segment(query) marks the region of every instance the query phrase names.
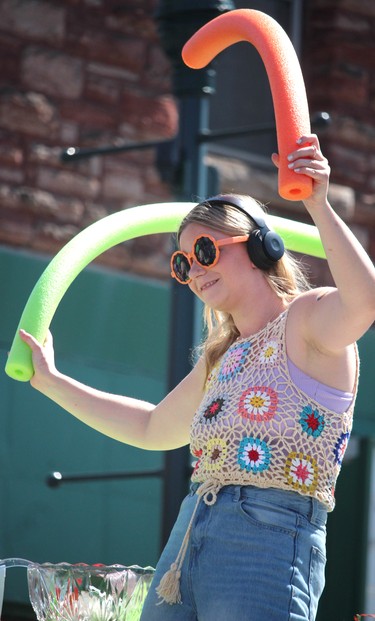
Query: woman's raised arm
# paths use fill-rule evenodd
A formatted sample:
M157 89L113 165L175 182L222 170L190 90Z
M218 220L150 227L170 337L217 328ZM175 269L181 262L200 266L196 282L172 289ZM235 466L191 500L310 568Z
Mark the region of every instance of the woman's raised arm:
M337 352L358 340L372 324L375 319L375 270L372 261L362 246L348 227L336 213L329 203L327 198L330 172L330 167L320 148L319 141L316 135L301 137L298 148L289 156L289 166L295 173L308 175L313 181L313 191L311 197L305 200L304 204L319 231L326 254L328 264L335 284L335 288L328 288L307 294L308 311L306 315L306 326L308 339L323 351ZM275 157L273 162L278 165Z

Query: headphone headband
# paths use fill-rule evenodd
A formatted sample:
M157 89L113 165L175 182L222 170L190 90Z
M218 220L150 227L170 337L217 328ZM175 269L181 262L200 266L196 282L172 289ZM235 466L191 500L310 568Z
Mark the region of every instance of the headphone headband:
M246 199L239 196L237 196L222 194L224 195L219 195L208 198L205 202L209 203L210 205L214 204L221 205L230 205L242 212L250 218L257 226L260 230L266 226L265 219L260 216L254 215L248 205Z
M234 207L249 217L256 224L256 229L251 232L247 244L248 253L253 263L260 269L267 270L279 260L284 255L284 244L282 238L275 232L270 230L262 216L254 215L245 198L223 194L206 199L205 203L209 205L229 205Z

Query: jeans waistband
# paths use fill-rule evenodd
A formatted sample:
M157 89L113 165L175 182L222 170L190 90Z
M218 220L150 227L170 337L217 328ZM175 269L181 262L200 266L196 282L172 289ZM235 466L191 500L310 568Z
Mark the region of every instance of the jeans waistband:
M250 485L225 485L219 490L219 495L226 494L232 497L234 503L246 498L250 500L262 500L294 511L304 516L312 524L319 526L323 526L326 524L328 511L324 504L312 497L302 495L297 492L273 488L260 488ZM195 494L201 483L192 483L190 490L191 495Z

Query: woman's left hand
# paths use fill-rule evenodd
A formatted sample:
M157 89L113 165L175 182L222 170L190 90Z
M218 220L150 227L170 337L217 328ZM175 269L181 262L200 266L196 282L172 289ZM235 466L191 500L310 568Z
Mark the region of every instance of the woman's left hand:
M330 168L327 160L322 154L318 138L315 134L302 136L297 142L298 147L288 155L288 167L293 170L297 174L303 174L311 178L313 183L311 196L303 201L308 211L323 207L327 204L327 197L329 184ZM273 163L278 167L279 156L273 153L272 158Z

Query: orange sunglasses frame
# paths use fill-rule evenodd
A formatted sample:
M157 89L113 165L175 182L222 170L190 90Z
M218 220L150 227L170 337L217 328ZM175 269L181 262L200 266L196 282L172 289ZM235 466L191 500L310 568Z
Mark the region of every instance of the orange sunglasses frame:
M191 268L194 259L202 268L209 269L215 266L219 260L220 256L220 247L221 247L237 243L245 242L249 239L249 235L236 236L225 238L221 240L217 240L209 234L200 234L195 240L193 244L193 249L200 238L208 238L213 243L216 250L217 251L215 259L211 265L205 265L201 264L195 255L194 251L189 253L179 250L173 253L170 260L171 274L172 278L174 278L181 284L185 285L190 283L192 279L190 278L186 281L181 281L174 272L173 267L174 259L176 255L183 255L188 261Z

